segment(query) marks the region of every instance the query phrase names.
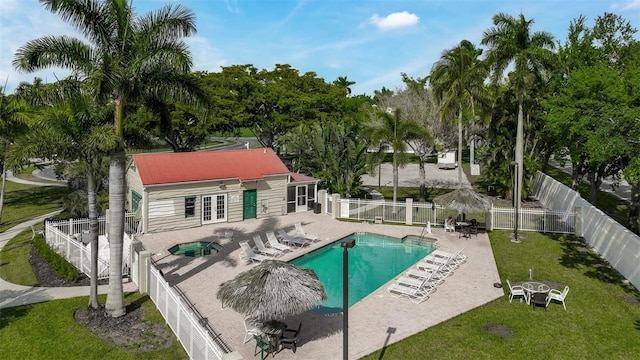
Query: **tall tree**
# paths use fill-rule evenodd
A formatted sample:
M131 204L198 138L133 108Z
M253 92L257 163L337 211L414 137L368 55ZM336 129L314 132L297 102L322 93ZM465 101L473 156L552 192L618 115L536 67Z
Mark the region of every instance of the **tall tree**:
M109 153L103 149L110 149L117 140L114 135L112 127L107 125L109 118L113 116L111 108L99 108L90 98L83 96L68 98L65 102L42 107L31 124L29 132L16 141L16 146L10 151L8 163L14 168L20 167L25 164L29 163L31 158L46 158L69 164L83 163L85 169L87 202L89 219L89 232L91 248L91 272L89 306L94 309L99 309L97 287L98 253L98 219L97 192L100 186L96 176L100 172L99 165Z
M493 18L494 26L484 32L481 44L490 46L486 59L490 65L494 84L500 81L504 72L510 64L515 64L510 79L511 85L515 87L518 101L518 110L516 136L515 159L517 170L517 176L515 190L517 197L514 201L521 201L523 188L522 181L524 174L524 102L527 90L536 80L545 78L553 63L554 55L550 50L554 48L553 36L546 32L532 32L531 27L534 19L528 20L521 13L517 18L504 13L498 13Z
M426 176L425 165L429 157L435 152L436 140L442 142L448 142L451 127L438 119L439 107L433 96L433 92L426 87L427 78L420 78L414 79L402 73L403 82L405 83L405 87L398 89L391 94L381 94L378 98L378 106L383 109L389 108L400 109L406 118L414 120L417 123L425 130L425 136L413 140L408 142L408 146L413 150L414 155L418 158L420 191L419 197L419 201L426 201Z
M449 118L450 113L457 114L458 138L458 187L462 188L462 158L463 136L463 115L466 109L470 109L474 114L474 103L480 100L485 102L488 96L483 83L487 76L487 69L485 65L479 58L483 52L472 43L464 39L458 46L444 51L440 59L435 63L429 76L429 80L435 96L442 104L441 112L443 120Z
M355 84L357 82L347 80L347 76L342 77L342 76L333 81L333 85L345 90L346 96L350 96L352 91L350 87L350 86Z
M27 106L13 95L6 96L4 92L4 87L0 87L0 170L2 175L0 193L0 225L2 219L7 168L6 159L8 152L18 137L22 135L27 129L27 120L29 116L27 112Z
M69 69L80 78L87 80L94 91L92 95L98 102L112 101L114 108L114 129L120 143L111 152L109 183L109 199L110 221L108 230L110 243L110 264L109 289L105 309L113 318L126 314L122 281L125 191L125 151L123 133L127 106L147 97L159 97L165 99L188 99L187 95L199 92L189 75L192 63L191 55L183 38L196 32L195 17L193 12L179 5L167 5L158 10L138 17L127 0L84 0L39 0L46 10L58 15L84 35L88 42L67 36L47 36L29 41L16 52L13 64L17 69L31 72L55 66Z
M376 145L379 151L371 156L378 159L373 161L378 163L386 148L390 147L393 155L392 165L393 171L393 202L397 201L398 177L398 168L404 166L408 161L407 151L409 142L422 138L429 138L430 134L418 123L412 119L407 119L402 116L400 108L393 109L389 108L384 111L378 109L373 114L374 118L372 123L365 129L365 133L370 137L372 144Z

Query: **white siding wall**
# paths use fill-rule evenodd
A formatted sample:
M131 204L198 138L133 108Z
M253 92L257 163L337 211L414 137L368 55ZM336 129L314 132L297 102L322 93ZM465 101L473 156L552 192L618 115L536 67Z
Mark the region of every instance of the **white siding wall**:
M282 210L286 204L286 194L287 176L274 176L255 182L246 182L241 185L238 180L231 180L224 182L224 186L220 186L221 181L216 181L186 184L154 186L150 186L145 189L148 200L148 220L146 232L154 232L188 228L201 226L202 212L201 200L203 195L227 194L227 222L238 222L243 220L243 191L257 189L257 218L278 215L283 215ZM185 218L184 205L185 197L196 196L196 216L191 218ZM266 213L262 209L262 203L268 203Z

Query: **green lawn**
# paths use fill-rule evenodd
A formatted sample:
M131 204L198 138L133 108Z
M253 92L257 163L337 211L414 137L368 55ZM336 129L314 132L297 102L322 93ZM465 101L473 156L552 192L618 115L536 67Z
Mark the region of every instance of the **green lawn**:
M60 209L63 196L69 193L69 189L65 187L45 187L14 183L7 181L6 185L3 214L0 220L0 232L6 231L9 228L35 217Z
M31 246L31 239L32 233L30 229L22 232L8 241L0 252L0 278L12 283L27 286L34 286L38 285L36 277L29 263L29 257Z
M110 359L118 360L125 359L189 359L178 340L174 338L172 345L167 349L145 352L129 352L120 350L99 338L86 328L76 322L73 316L75 309L86 308L88 301L86 296L77 298L51 301L43 303L3 309L0 312L0 353L3 359ZM125 294L126 303L139 302L144 307L145 319L157 323L165 323L148 296L137 294ZM100 296L100 300L103 304L106 297Z
M512 243L506 236L507 232L493 231L490 235L490 239L503 286L507 286L505 280L522 281L528 278L529 267L533 269L535 280L551 281L570 286L566 302L567 312L558 304L551 304L547 311L540 308L535 310L517 300L510 304L507 296L456 317L370 355L364 359L479 359L538 358L542 356L555 359L640 359L638 340L640 333L640 295L583 242L572 236L525 233L526 239L519 244ZM510 330L511 336L504 337L482 330L491 324L503 325Z

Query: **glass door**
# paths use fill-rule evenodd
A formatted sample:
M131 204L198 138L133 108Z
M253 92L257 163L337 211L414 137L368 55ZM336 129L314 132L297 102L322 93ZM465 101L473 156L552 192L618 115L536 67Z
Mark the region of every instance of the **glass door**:
M226 222L227 220L227 194L219 194L217 195L204 195L202 198L202 223L205 224L209 223Z

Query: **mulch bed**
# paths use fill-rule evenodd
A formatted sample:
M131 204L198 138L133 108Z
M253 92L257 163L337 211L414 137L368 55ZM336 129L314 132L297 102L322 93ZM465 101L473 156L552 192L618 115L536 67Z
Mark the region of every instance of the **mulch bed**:
M108 315L103 308L93 309L88 307L77 309L74 314L75 321L86 327L96 335L109 344L122 350L133 352L142 352L156 350L170 347L174 340L174 336L170 329L164 324L154 324L144 320L144 309L138 304L129 304L126 309L126 315L115 318ZM38 281L38 286L49 287L90 286L90 278L83 274L77 282L69 282L55 272L37 253L32 247L30 254L29 261ZM108 280L100 280L98 284L108 284Z

